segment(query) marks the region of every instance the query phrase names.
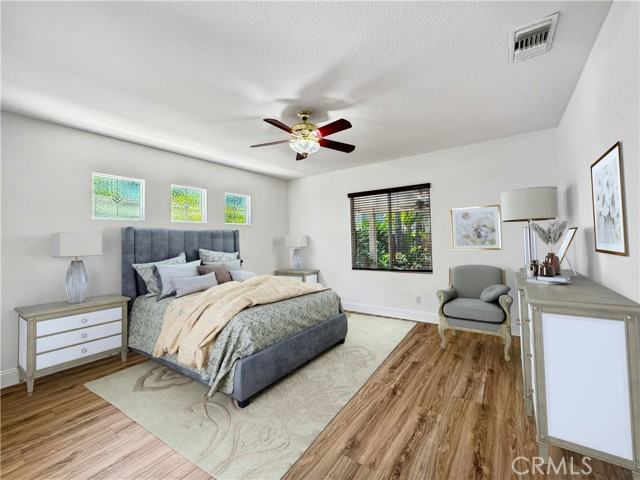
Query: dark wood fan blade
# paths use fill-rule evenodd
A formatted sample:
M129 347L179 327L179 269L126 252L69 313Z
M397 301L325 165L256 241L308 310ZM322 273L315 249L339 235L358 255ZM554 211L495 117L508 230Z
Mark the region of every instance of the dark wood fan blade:
M322 137L323 137L348 129L352 127L350 122L344 119L339 119L318 129Z
M276 119L265 118L264 121L291 134L293 133L292 129L280 121Z
M307 158L308 157L299 153L297 153L296 157L296 161L303 160Z
M337 150L342 152L349 153L356 149L356 146L340 142L330 140L323 138L319 140L321 147Z
M290 140L288 139L286 140L276 141L267 143L252 145L250 146L251 148L267 146L274 145L278 144L289 143Z

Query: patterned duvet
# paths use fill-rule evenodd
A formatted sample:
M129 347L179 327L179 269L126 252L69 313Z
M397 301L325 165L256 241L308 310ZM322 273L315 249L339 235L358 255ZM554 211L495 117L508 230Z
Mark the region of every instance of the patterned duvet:
M220 332L215 340L208 364L202 370L182 366L197 373L206 379L211 387L209 396L218 391L229 394L233 391L233 378L235 361L246 357L336 315L342 311L338 295L331 289L269 304L252 307L237 314ZM164 313L174 298L173 296L156 302L155 297L147 298L141 295L135 301L129 317L129 347L151 354L154 350L162 326ZM176 355L164 354L161 358L178 365Z

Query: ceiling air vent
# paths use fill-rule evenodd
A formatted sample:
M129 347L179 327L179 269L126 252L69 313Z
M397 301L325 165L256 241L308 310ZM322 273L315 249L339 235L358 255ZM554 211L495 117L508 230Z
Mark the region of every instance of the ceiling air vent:
M555 13L547 17L520 27L510 30L510 43L509 60L511 63L521 61L537 55L543 54L550 50L559 13Z

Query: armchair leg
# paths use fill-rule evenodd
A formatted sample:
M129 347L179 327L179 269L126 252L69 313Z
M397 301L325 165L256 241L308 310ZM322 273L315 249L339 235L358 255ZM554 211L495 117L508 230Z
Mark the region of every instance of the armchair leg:
M504 344L504 356L506 362L510 361L510 352L512 340L509 324L508 326L506 321L501 327L498 333Z
M440 318L440 320L438 326L438 332L441 338L441 346L442 350L445 350L446 346L446 342L445 331L449 326L445 318Z

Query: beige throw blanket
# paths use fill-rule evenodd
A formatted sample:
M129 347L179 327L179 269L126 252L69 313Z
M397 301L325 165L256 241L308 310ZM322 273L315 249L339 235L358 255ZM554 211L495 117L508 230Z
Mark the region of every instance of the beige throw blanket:
M178 362L191 367L203 368L208 360L212 343L219 331L238 313L244 309L255 305L273 303L279 301L325 290L327 288L317 283L295 282L289 279L272 276L257 276L240 283L234 281L225 283L202 292L175 299L166 310L160 335L157 341L153 355L158 358L165 353L178 354Z

